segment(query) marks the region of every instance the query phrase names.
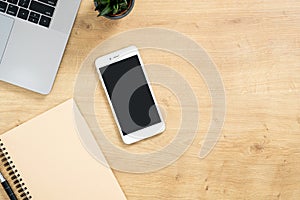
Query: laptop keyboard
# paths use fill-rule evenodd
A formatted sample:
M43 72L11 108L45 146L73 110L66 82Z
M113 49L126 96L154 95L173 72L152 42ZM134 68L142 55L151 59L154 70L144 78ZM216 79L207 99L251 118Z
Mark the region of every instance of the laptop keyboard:
M50 25L52 17L54 13L55 7L57 3L57 0L0 0L0 13L5 13L11 16L13 16L21 19L26 20L32 23L40 25L48 28Z

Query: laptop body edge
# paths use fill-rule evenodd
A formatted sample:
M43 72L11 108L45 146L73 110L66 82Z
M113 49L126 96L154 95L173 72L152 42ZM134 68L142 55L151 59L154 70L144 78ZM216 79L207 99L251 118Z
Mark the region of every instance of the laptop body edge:
M53 87L56 76L69 38L80 4L81 0L70 1L68 0L59 0L51 24L49 28L41 27L35 24L15 18L14 22L0 65L0 80L41 94L46 95L50 93ZM69 13L65 11L69 9ZM4 16L1 12L0 15Z

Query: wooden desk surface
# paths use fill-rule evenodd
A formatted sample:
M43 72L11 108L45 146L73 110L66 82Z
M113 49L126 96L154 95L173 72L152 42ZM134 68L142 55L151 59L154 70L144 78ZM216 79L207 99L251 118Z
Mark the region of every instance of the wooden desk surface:
M197 157L211 118L211 110L210 97L205 84L201 77L195 77L193 70L183 70L179 67L188 65L181 60L174 62L174 58L163 59L169 56L159 52L143 51L142 55L146 63L156 54L157 63L166 63L184 73L198 97L201 116L198 134L190 148L173 164L159 171L146 174L131 174L115 171L116 176L128 199L272 199L298 199L300 195L300 50L300 2L291 0L281 1L252 0L247 1L219 0L187 0L181 1L167 0L163 1L137 0L133 12L123 20L113 21L102 18L96 18L92 0L83 0L51 95L44 96L1 82L0 87L0 134L19 125L73 96L74 83L81 64L91 50L112 35L136 28L151 27L169 28L187 35L205 48L217 66L223 80L226 91L227 108L226 119L220 140L209 156L202 160ZM178 106L173 94L156 85L154 89L160 105L169 113L167 121L168 126L174 128L159 139L154 139L152 144L165 146L173 138L177 123L170 119L178 114ZM107 105L103 105L104 118L109 126L116 129ZM131 149L133 151L146 149L152 145L144 142ZM118 145L122 145L117 133L110 136ZM8 200L1 188L0 199ZM98 98L105 98L101 91Z

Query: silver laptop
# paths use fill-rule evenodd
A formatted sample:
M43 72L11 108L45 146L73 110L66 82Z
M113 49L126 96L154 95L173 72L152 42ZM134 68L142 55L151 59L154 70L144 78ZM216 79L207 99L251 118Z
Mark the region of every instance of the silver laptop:
M0 80L31 90L42 94L46 94L50 93L67 43L81 0L0 0Z

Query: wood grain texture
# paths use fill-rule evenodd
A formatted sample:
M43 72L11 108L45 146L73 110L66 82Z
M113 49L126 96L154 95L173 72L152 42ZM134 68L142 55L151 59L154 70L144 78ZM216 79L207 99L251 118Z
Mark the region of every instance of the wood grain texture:
M145 174L132 174L115 171L116 176L128 199L275 199L298 199L300 195L300 49L300 2L295 0L278 1L256 0L249 1L243 0L187 0L181 1L167 0L161 1L137 0L133 12L123 20L113 21L102 18L96 18L92 0L83 0L53 89L50 95L44 96L1 82L0 87L0 134L17 126L73 96L74 83L81 64L92 49L112 35L136 28L157 27L172 29L182 33L193 39L205 49L216 64L223 80L226 91L227 112L221 138L209 156L201 160L197 157L211 118L211 105L209 93L204 81L193 72L188 63L161 52L146 50L141 52L145 63L153 61L154 56L157 63L167 64L183 74L189 82L198 98L201 115L197 137L187 151L173 164L159 171ZM167 144L172 140L178 128L176 118L180 113L179 105L172 93L161 86L154 86L154 90L160 105L165 109L167 116L168 133L158 139L154 138L152 142L146 141L133 147L128 151L152 151ZM107 104L100 104L98 115L102 117L106 129L116 129ZM113 142L123 148L118 135L115 133L108 136ZM99 101L105 101L103 90L99 89L96 95ZM1 188L0 199L8 200Z

